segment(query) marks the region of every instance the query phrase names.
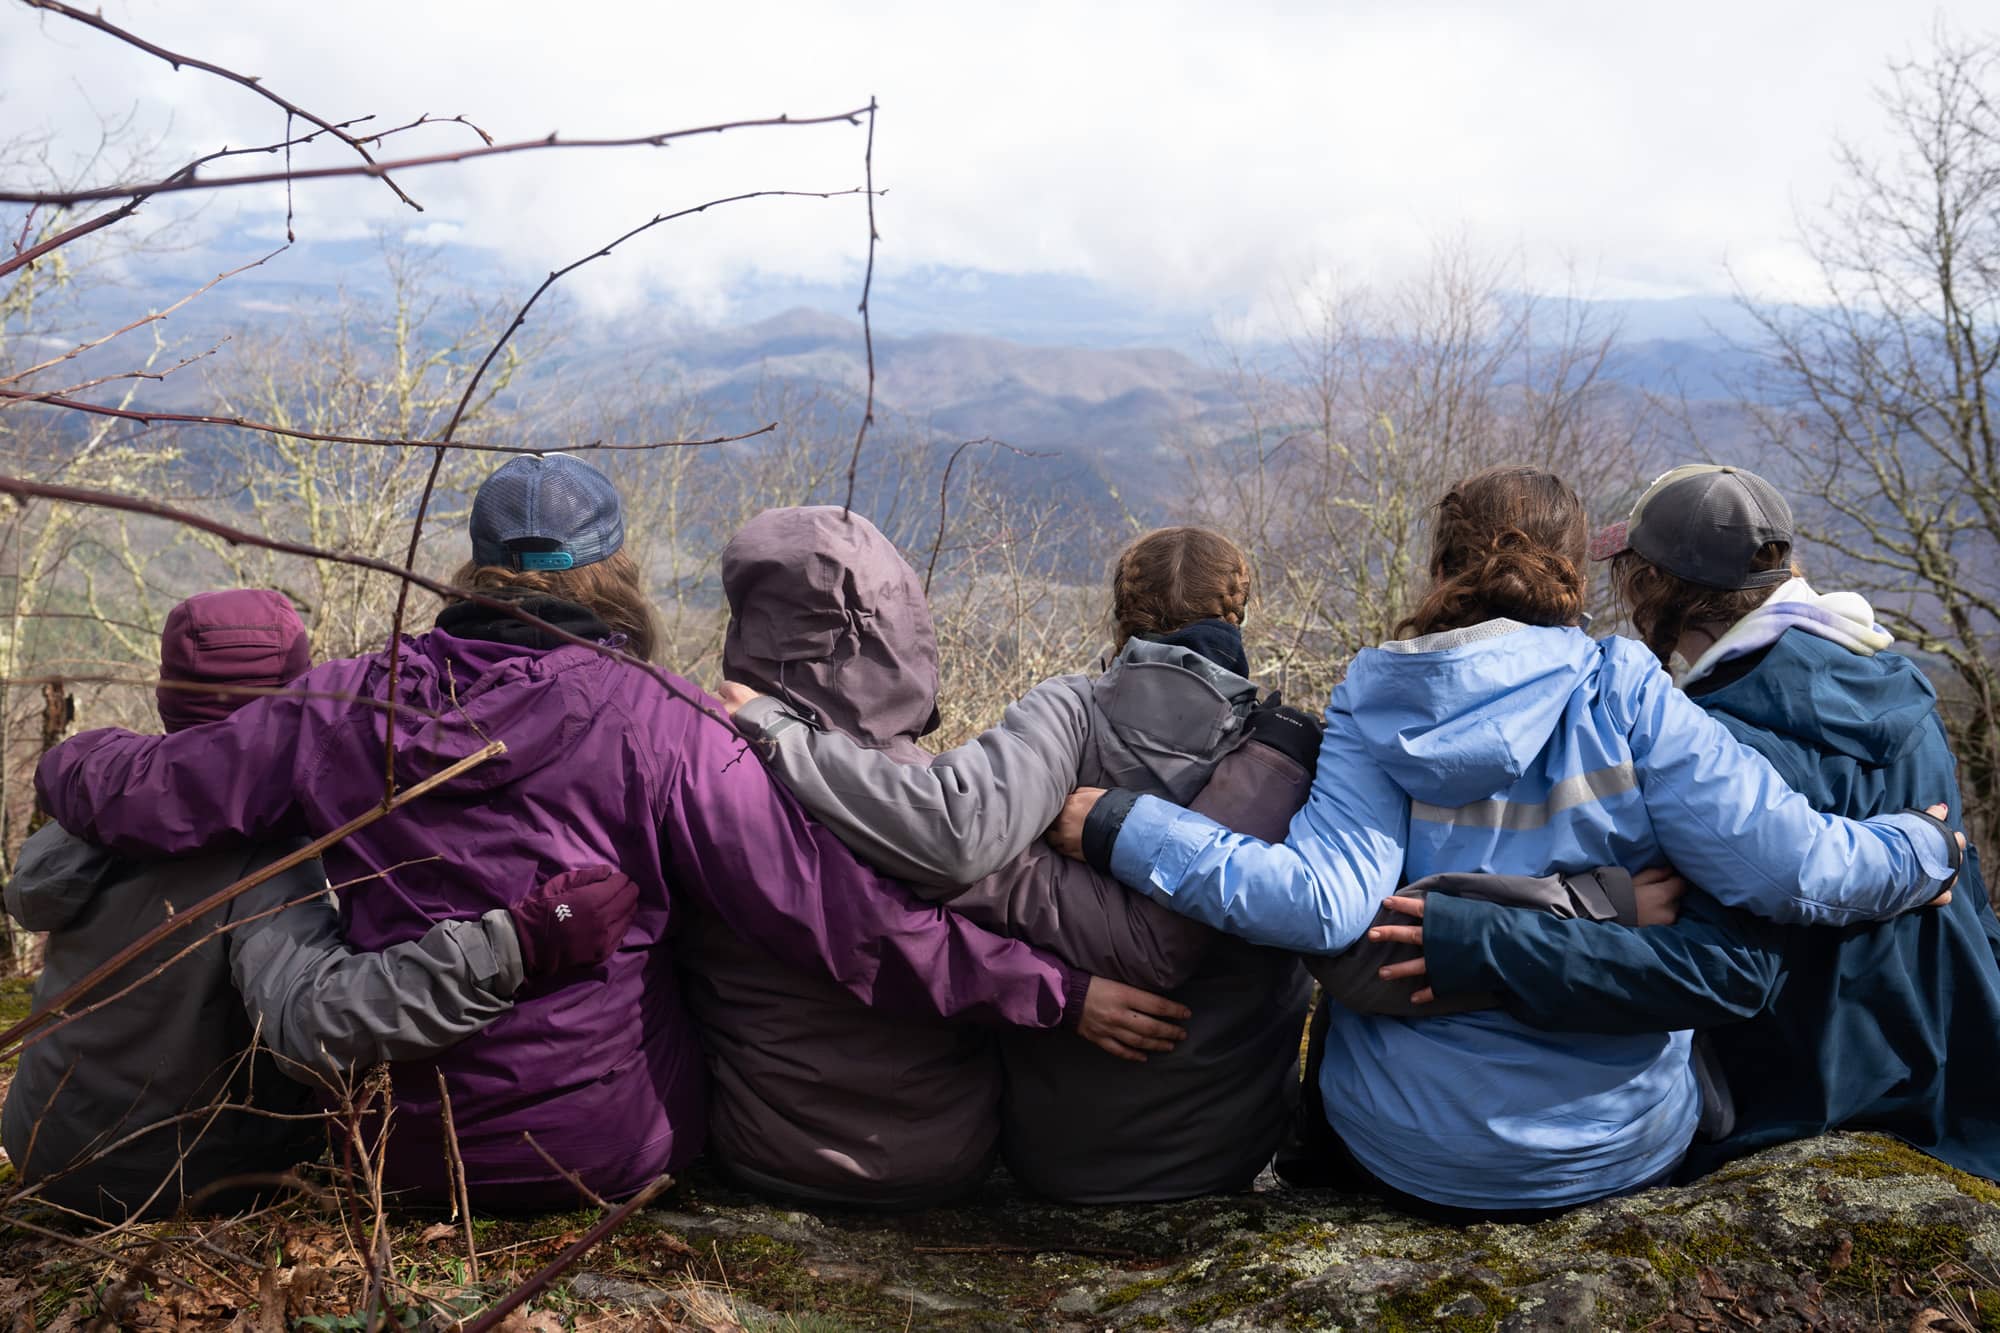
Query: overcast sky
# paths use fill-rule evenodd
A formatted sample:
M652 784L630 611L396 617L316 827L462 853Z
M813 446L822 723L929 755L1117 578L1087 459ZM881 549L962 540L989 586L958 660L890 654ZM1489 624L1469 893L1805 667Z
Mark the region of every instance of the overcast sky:
M1462 230L1481 246L1520 253L1543 284L1573 263L1599 296L1672 295L1727 289L1726 263L1762 287L1796 281L1787 239L1795 211L1826 196L1835 134L1877 142L1880 118L1870 97L1889 59L1921 52L1936 17L1976 31L1991 11L1955 0L1936 11L1878 0L1695 0L1648 6L1596 2L1112 4L536 3L348 0L312 5L219 0L101 0L105 16L167 46L225 63L331 118L466 113L502 139L548 133L622 135L781 112L816 115L881 99L876 155L884 265L1078 274L1167 307L1229 309L1322 268L1361 280L1407 272L1437 236ZM401 183L428 208L419 218L373 181L300 187L299 231L328 239L386 223L491 248L525 269L567 262L653 213L752 188L837 189L861 182L862 132L839 127L749 131L667 149L540 154L409 173ZM99 119L126 116L163 139L162 160L282 137L284 115L240 88L148 59L74 23L0 3L0 140L47 133L67 152L92 139ZM857 277L866 234L859 200L762 200L663 229L591 271L582 295L598 304L667 298L716 314L745 273L819 281ZM235 200L266 233L281 225L282 194L260 189ZM404 136L401 153L467 142L466 131L449 125Z

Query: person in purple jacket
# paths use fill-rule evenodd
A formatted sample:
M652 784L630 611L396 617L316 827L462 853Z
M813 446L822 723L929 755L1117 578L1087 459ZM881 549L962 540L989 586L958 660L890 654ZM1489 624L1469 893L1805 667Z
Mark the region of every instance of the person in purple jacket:
M602 863L639 883L639 909L619 948L602 967L531 982L516 993L514 1009L431 1064L394 1066L394 1118L384 1172L388 1188L436 1200L448 1197L438 1072L443 1072L472 1198L481 1207L547 1207L577 1200L566 1170L603 1197L626 1195L691 1161L703 1145L707 1088L703 1060L666 941L688 906L698 903L790 965L827 975L865 1002L902 1012L1032 1028L1074 1027L1097 1044L1163 1051L1179 1038L1180 1007L976 928L869 871L771 780L711 698L679 678L639 665L654 656L654 625L638 565L623 550L622 504L607 477L561 454L513 458L480 486L471 515L472 558L453 582L511 609L453 600L430 632L406 638L394 673L387 654L328 663L217 723L162 737L106 729L80 735L44 756L36 782L46 809L71 832L123 852L174 855L337 828L383 801L387 701L399 709L392 770L399 786L413 785L499 740L507 749L326 851L328 877L353 884L341 905L349 943L366 950L421 937L434 922L504 907L553 872Z

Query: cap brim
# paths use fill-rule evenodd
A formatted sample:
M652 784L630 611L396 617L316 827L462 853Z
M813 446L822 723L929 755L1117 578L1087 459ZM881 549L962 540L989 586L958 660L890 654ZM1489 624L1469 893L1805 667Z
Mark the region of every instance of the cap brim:
M1589 557L1594 561L1602 561L1610 559L1629 549L1629 520L1621 520L1601 528L1592 538L1588 548Z

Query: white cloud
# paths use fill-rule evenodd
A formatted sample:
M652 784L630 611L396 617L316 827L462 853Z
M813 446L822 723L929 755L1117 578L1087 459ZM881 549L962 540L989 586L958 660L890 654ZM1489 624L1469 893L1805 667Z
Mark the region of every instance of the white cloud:
M1823 198L1833 179L1831 136L1877 133L1871 94L1887 59L1922 49L1933 15L1872 0L1695 0L1673 7L1562 3L1242 3L607 5L353 3L279 9L246 1L109 0L106 15L161 43L230 64L330 117L375 113L380 124L464 111L498 136L635 133L778 112L809 114L883 100L876 150L884 265L1080 273L1175 306L1228 308L1301 272L1390 275L1421 261L1436 235L1463 228L1478 242L1518 253L1553 282L1568 263L1593 273L1599 294L1663 294L1726 287L1725 261L1751 282L1784 286L1797 275L1788 243L1795 206ZM861 132L845 127L744 132L654 149L537 154L409 173L400 180L428 209L413 215L376 181L299 186L296 203L302 235L349 235L381 221L493 249L531 273L574 259L653 213L752 188L843 188L860 182ZM128 107L177 154L280 137L285 117L244 90L142 57L75 25L13 6L0 13L0 114L17 134L47 129L72 146ZM710 312L746 270L819 281L857 278L865 237L860 200L757 200L665 226L579 274L579 295L608 307L671 299ZM403 136L401 153L468 142L467 131L447 124ZM263 189L249 198L269 228L283 195ZM1964 26L1980 21L1969 0L1943 9ZM339 161L339 151L316 147L298 160Z

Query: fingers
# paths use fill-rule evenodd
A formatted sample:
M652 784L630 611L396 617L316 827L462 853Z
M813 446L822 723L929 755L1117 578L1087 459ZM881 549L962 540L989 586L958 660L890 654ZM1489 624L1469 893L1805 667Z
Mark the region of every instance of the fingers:
M1425 914L1425 898L1421 896L1410 897L1392 896L1384 899L1384 906L1398 913L1421 919Z
M1926 813L1932 817L1941 821L1947 819L1949 815L1949 806L1945 803L1940 802L1926 808Z
M1419 1005L1431 1003L1435 998L1434 990L1428 986L1414 992L1410 998L1412 1003Z
M1370 927L1367 933L1370 940L1409 945L1421 948L1423 944L1423 928L1419 926L1386 925Z
M1655 866L1646 868L1634 873L1632 877L1635 886L1640 887L1665 884L1679 879L1677 872L1671 866Z
M1952 900L1952 890L1946 890L1928 903L1927 906L1936 908L1948 905Z
M1180 1021L1191 1019L1192 1011L1184 1005L1170 999L1132 987L1120 985L1116 998L1124 1007L1140 1015L1151 1015L1157 1018Z
M1108 1020L1109 1032L1118 1039L1136 1048L1162 1051L1169 1050L1187 1035L1184 1028L1128 1010L1125 1015L1114 1015Z
M1420 958L1383 966L1377 972L1383 980L1399 980L1423 976L1427 974L1426 960Z
M1094 1046L1117 1058L1131 1062L1140 1063L1146 1062L1146 1056L1129 1048L1118 1041L1108 1036L1088 1038Z
M742 706L760 696L757 691L733 681L725 681L716 692L716 696L730 715L734 716Z

